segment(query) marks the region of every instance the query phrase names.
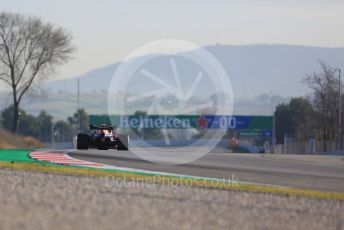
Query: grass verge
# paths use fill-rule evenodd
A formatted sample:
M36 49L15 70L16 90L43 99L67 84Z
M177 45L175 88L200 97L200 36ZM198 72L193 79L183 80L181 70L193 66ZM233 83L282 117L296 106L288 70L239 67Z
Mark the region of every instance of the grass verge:
M0 148L40 148L44 147L44 145L36 139L32 137L17 135L11 133L7 131L3 130L0 129Z

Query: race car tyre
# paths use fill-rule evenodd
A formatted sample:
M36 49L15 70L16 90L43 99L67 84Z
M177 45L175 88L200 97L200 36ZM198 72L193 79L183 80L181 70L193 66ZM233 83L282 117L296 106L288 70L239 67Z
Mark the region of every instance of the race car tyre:
M130 149L128 148L129 142L129 135L122 135L124 134L120 135L117 138L117 150L122 150L126 151Z
M90 142L88 134L83 133L79 133L77 137L77 149L82 149L86 150L84 149L89 149L89 140Z

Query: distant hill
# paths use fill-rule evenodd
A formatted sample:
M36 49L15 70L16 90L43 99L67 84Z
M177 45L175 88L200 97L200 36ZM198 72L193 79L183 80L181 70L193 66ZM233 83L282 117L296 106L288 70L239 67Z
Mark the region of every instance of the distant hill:
M216 57L226 70L231 80L234 92L234 96L240 98L252 98L264 93L274 92L274 93L284 97L301 96L308 92L307 86L302 83L302 79L308 74L312 73L319 70L319 60L323 60L333 67L340 67L344 69L344 48L324 48L289 45L244 45L240 46L226 45L213 45L204 48ZM86 73L67 80L60 80L49 83L45 86L53 91L64 90L70 92L76 92L76 78L80 79L80 86L81 92L87 92L107 90L111 79L119 63L115 63L107 66L92 70Z
M288 98L298 96L304 96L310 92L306 85L302 83L302 79L307 75L320 70L319 60L323 60L333 67L341 67L344 71L344 48L328 48L312 47L289 45L244 45L240 46L226 45L214 45L205 47L211 54L218 59L229 75L232 85L234 96L234 114L245 114L266 115L271 114L272 109L271 103L276 104L288 100ZM107 112L107 93L110 82L119 63L115 63L110 65L91 70L88 72L72 78L68 79L47 82L43 87L47 92L45 96L40 98L30 97L25 98L22 104L23 108L36 115L40 110L45 109L59 118L64 118L71 115L76 109L76 99L77 79L80 79L80 88L81 92L80 101L80 107L84 108L90 113L102 113ZM150 83L140 82L140 84L127 89L130 94L136 93L141 88L148 88ZM143 109L149 104L149 100L131 105L130 109L134 110L139 109ZM167 72L159 65L154 64L154 70L161 73ZM3 101L0 101L1 105L5 106L9 97L1 97ZM202 86L205 90L209 85L204 85ZM275 95L273 100L271 100L271 94Z

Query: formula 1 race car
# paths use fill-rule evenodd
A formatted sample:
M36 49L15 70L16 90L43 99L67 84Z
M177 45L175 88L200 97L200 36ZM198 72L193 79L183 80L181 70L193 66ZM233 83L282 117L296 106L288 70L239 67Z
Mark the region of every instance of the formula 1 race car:
M128 150L129 139L129 135L118 134L114 127L106 124L102 124L98 125L90 125L90 131L87 133L79 133L77 136L77 149L85 149L94 148L100 150L116 149L119 150Z

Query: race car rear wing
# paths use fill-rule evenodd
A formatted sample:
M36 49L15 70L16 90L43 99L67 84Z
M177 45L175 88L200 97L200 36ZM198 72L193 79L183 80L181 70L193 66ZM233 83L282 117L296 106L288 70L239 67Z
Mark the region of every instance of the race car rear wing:
M114 127L110 125L104 124L96 125L90 124L90 130L114 130Z

